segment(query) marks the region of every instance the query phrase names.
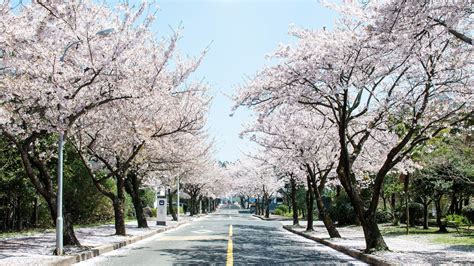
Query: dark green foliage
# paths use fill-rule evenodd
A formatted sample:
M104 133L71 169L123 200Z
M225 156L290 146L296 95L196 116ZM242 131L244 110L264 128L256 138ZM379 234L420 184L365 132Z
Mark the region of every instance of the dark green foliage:
M281 215L288 213L289 209L290 208L286 205L282 204L278 206L277 206L275 210L275 215L277 211L281 212Z
M393 221L394 217L393 218L393 213L390 211L382 211L384 210L377 212L376 216L377 222L378 223L389 223Z
M466 217L471 223L474 223L474 204L473 204L463 207L462 211L462 215Z
M346 193L342 192L341 192L339 196L335 198L331 207L329 211L332 220L336 222L337 222L338 225L341 225L356 224L358 220L355 212L353 207L352 206Z
M113 208L109 200L98 191L94 185L83 164L71 145L66 145L65 148L64 181L64 201L65 207L71 213L74 223L81 224L97 223L111 220L113 217Z
M23 166L16 149L7 142L4 138L0 137L0 230L3 231L20 230L27 227L37 226L38 222L34 216L34 201L36 193L23 171ZM37 207L42 203L38 201Z
M156 194L154 190L150 188L145 188L140 190L140 195L144 207L152 207L154 203Z
M409 224L411 225L415 225L415 222L421 220L423 217L423 205L419 203L415 202L410 202L408 206L409 206ZM406 206L402 206L400 209L400 215L401 213L400 221L405 224L406 218Z
M451 215L447 215L446 217L446 221L455 224L457 227L462 226L470 226L471 223L468 218L462 215L453 214Z

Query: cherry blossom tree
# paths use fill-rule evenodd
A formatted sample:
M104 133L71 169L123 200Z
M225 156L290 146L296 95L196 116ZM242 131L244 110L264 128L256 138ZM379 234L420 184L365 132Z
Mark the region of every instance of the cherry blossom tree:
M343 14L334 31L293 29L292 34L299 39L294 46L282 46L274 55L281 63L264 69L242 89L236 99L238 104L250 106L263 116L270 116L280 105L305 106L324 116L335 125L339 148L336 167L337 177L348 194L364 230L367 251L388 249L378 228L375 217L384 177L397 166L401 172L410 171L411 163L404 163L408 168L399 166L410 156L413 149L445 129L455 125L472 116L472 79L470 73L472 66L469 60L472 48L470 44L452 32L452 28L462 33L468 24L465 11L454 14L442 13L454 7L446 3L403 1L404 7L400 8L399 1L388 1L381 3L372 3L362 6L352 4L336 8ZM373 193L369 205L365 205L360 195L361 184L358 175L365 172L372 172L370 186ZM458 10L472 10L472 4L467 1L461 1L462 6L453 8ZM356 170L356 165L363 166L361 171ZM414 10L424 10L417 14ZM444 22L437 22L433 18Z
M38 193L42 195L47 203L54 224L56 220L56 193L54 187L54 172L47 167L55 159L53 155L55 148L48 139L60 132L67 137L72 126L87 113L107 104L133 97L135 92L130 88L118 84L131 81L126 74L131 72L129 61L132 57L138 57L136 48L137 40L146 39L150 32L146 30L153 20L154 7L143 3L136 9L126 5L119 5L114 9L88 1L56 3L36 1L12 11L7 3L2 5L0 28L1 76L2 91L0 101L2 121L0 125L2 134L14 144L20 154L27 174ZM69 216L66 209L64 244L80 244L75 236ZM146 10L152 11L145 15Z
M266 163L264 159L258 156L253 156L251 157L246 157L243 161L238 161L231 165L228 173L232 182L232 188L231 190L234 195L246 195L249 197L255 197L257 200L256 204L257 206L257 213L264 214L268 219L269 215L269 206L271 198L275 196L279 189L283 188L284 184L283 180L279 176L278 170L272 165ZM261 209L259 203L261 203Z
M205 94L207 87L195 82L185 87L184 81L196 69L201 59L178 61L172 70L163 65L166 61L171 59L170 48L163 49L163 47L174 47L178 37L174 35L167 46L155 44L153 39L143 40L143 47L139 50L148 56L138 57L134 60L130 60L131 66L138 65L130 75L130 82L117 85L130 87L138 94L127 101L116 102L90 112L81 119L76 127L77 133L76 142L79 151L82 155L87 166L90 160L98 160L104 167L107 173L105 176L97 176L89 165L95 186L106 196L110 198L114 206L116 234L125 235L124 213L125 193L126 186L130 191L141 221L140 227L146 227L146 221L142 212L138 191L139 185L138 178L135 173L129 171L138 155L145 149L163 149L167 146L160 147L159 139L186 134L195 134L203 128L207 110L208 100ZM115 192L107 191L103 184L109 179L114 179L116 185ZM148 151L149 159L155 158L152 153Z
M291 184L294 198L296 191L296 177L300 176L302 183L306 183L308 190L307 194L308 216L307 231L313 230L313 202L315 197L318 211L331 237L340 237L338 232L323 203L322 194L331 173L334 178L334 173L338 146L333 137L335 128L331 122L319 114L314 114L303 108L294 108L289 105L275 110L270 115L258 120L256 124L244 133L254 141L264 148L264 152L269 164L273 165L282 171L285 182Z

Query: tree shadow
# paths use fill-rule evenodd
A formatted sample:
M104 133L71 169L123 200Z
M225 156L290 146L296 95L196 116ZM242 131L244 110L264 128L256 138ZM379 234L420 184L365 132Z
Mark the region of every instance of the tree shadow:
M234 225L234 230L239 233L236 234L233 241L234 245L234 262L237 264L256 264L260 265L279 264L288 264L292 265L297 264L301 265L322 264L347 264L348 261L337 257L328 252L319 252L313 249L317 243L303 241L299 241L293 238L289 238L287 233L274 227L253 225Z
M169 256L173 259L173 265L204 265L202 264L222 265L226 263L227 240L193 240L190 242L198 242L202 243L202 244L183 247L183 248L156 249L152 251L158 252L162 255Z

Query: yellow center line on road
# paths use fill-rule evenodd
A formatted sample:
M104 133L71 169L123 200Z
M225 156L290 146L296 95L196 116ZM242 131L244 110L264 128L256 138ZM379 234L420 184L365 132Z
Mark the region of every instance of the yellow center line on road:
M229 237L227 251L227 257L226 266L233 266L233 248L232 237L233 233L232 229L232 225L230 225L229 228Z

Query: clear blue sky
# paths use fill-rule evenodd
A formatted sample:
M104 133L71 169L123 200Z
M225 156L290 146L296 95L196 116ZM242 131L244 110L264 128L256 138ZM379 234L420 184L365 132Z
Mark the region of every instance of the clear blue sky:
M233 117L229 116L233 103L226 95L232 95L239 84L243 84L246 77L251 76L263 66L269 63L264 56L275 50L279 43L287 43L295 40L287 34L290 23L308 28L320 28L324 26L331 28L336 15L333 11L323 7L315 0L239 0L176 0L174 1L157 1L161 9L157 14L156 29L159 35L170 33L170 27L175 28L181 24L184 28L183 37L178 46L183 53L191 55L197 55L212 42L210 49L201 66L193 78L203 78L212 87L211 94L214 98L210 111L208 122L208 128L210 135L216 139L216 159L224 161L234 161L241 157L243 152L248 152L252 150L252 146L247 140L238 138L243 124L250 121L250 111L240 108Z

